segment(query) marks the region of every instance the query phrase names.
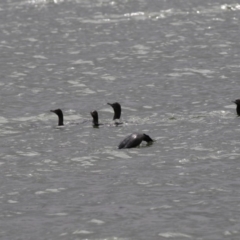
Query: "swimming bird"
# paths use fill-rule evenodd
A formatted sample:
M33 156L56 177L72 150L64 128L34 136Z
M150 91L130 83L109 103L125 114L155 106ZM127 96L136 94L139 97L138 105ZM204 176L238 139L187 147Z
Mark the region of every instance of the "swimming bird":
M109 105L113 108L114 112L113 120L120 119L121 115L121 105L117 102L113 103L112 104L110 103L106 103Z
M93 127L99 127L101 124L102 126L102 124L98 122L98 113L95 109L92 113L91 111L90 113L93 119L92 124L93 122Z
M151 143L154 141L151 137L143 133L132 133L132 134L128 136L119 144L118 149L127 148L132 148L136 147L141 144L142 141L145 141L150 144Z
M51 110L49 111L55 113L58 117L58 126L63 126L64 124L64 122L63 113L61 109L57 109L55 110Z
M236 111L238 116L240 116L240 99L238 99L234 101L231 101L237 105Z

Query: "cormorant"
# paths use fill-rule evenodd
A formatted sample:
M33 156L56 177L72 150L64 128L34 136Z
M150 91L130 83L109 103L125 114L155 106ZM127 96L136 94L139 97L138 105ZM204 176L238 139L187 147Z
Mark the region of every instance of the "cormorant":
M150 138L151 137L143 133L133 133L127 137L120 143L118 147L119 149L126 148L132 148L136 147L140 145L142 141L146 141L148 143L152 143L154 140Z
M55 110L51 110L49 111L55 113L58 117L58 126L63 126L64 124L64 122L63 113L61 109L57 109Z
M93 122L93 127L99 127L101 124L102 126L102 124L98 122L98 113L95 109L92 113L91 111L90 113L93 119L92 124Z
M114 115L113 120L120 119L121 115L121 105L117 102L113 103L108 103L108 105L109 105L113 108L114 112Z

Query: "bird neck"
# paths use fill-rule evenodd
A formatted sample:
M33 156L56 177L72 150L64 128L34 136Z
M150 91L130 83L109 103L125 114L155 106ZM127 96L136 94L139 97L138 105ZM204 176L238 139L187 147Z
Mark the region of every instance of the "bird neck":
M93 119L93 125L94 127L98 127L99 125L98 121L97 121Z
M240 105L237 105L236 111L238 116L240 116Z
M94 127L95 127L99 126L98 117L98 115L96 114L91 116L93 117L93 121L92 122Z
M118 110L114 110L114 115L113 120L120 119L121 115L121 109L116 109Z
M60 114L57 116L59 117L58 126L63 126L64 125L63 121L64 123L63 116L64 115Z

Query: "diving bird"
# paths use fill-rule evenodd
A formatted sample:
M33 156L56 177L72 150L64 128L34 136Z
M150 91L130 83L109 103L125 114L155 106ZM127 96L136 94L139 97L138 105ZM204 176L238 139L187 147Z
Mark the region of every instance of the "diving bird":
M110 103L106 103L109 105L113 108L114 112L113 120L120 119L121 115L121 105L117 102L113 103L112 104Z
M57 109L55 110L51 110L49 111L55 113L58 117L58 126L63 126L64 124L64 122L63 113L61 109Z
M99 127L101 124L102 126L102 124L98 122L98 112L95 110L91 112L90 113L93 119L92 124L93 122L93 127Z
M240 116L240 99L238 99L234 101L231 101L237 105L236 111L238 116Z
M154 140L149 136L143 133L132 133L132 134L128 136L119 144L118 149L127 148L132 148L136 147L140 145L142 141L145 141L149 144L153 142Z

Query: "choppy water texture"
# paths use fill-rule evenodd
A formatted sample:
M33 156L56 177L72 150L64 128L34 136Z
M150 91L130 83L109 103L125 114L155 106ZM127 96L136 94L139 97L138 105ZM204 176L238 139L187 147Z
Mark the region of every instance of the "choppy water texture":
M239 98L240 60L239 34L240 6L232 2L216 1L142 0L120 1L98 0L42 0L16 1L10 0L0 2L0 24L1 28L0 49L0 99L0 134L1 138L0 151L0 238L5 240L60 239L117 240L188 239L201 240L240 239L240 119L236 117L235 106L230 101ZM157 141L152 146L118 151L117 146L124 137L135 131L145 132ZM122 103L122 126L115 127L110 124L114 113L107 103L116 101ZM57 118L49 109L61 108L65 115L66 128L56 128ZM97 129L92 127L90 113L98 109L100 121L106 124Z

